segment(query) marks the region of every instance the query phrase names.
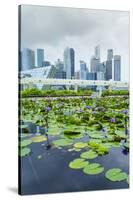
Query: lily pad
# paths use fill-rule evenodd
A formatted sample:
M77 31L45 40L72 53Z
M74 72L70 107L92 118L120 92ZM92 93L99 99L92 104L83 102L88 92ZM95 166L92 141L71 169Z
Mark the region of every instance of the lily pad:
M35 136L32 138L32 142L36 143L46 141L47 139L45 136L41 135L37 136Z
M84 173L86 174L93 175L101 173L104 171L104 167L103 167L98 163L90 163L92 164L88 164L83 170Z
M80 156L81 158L88 159L93 159L97 157L98 155L95 151L91 150L90 150L86 152L83 152Z
M93 133L89 133L89 135L91 138L98 139L102 139L106 137L101 133L97 132L99 133L95 132L97 133L93 132L95 133L91 132Z
M84 159L79 158L74 160L69 163L69 167L73 169L79 169L83 168L89 164L89 162L84 160Z
M65 146L72 145L73 144L72 140L66 139L58 139L60 140L55 140L54 139L53 144L58 147L59 146Z
M29 155L31 151L30 148L24 147L26 148L21 148L20 151L20 156L23 157Z
M126 179L127 179L128 175L120 169L118 168L111 168L113 169L109 169L105 174L105 177L111 181L122 181Z
M116 135L123 139L126 139L128 137L125 133L124 131L116 130L115 133Z
M33 140L28 139L20 141L19 146L24 147L25 147L31 144L33 142L31 141Z
M78 149L84 148L88 146L88 144L84 142L78 142L74 144L75 149L76 148L80 148Z

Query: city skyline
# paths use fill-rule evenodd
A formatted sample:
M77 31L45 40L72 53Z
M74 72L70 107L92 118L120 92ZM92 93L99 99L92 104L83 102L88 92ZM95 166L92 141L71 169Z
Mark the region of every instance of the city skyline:
M80 60L85 61L90 68L90 59L94 54L94 50L95 46L99 45L101 49L100 53L101 57L101 62L106 61L107 57L107 49L114 49L114 55L121 55L121 72L123 81L129 81L129 51L128 38L129 16L128 12L116 11L95 10L83 9L65 8L33 6L23 6L21 11L22 15L22 22L21 26L22 34L21 36L22 40L21 47L23 48L28 47L34 50L38 48L43 48L45 52L45 58L53 63L59 58L63 61L63 53L66 46L68 46L75 49L75 71L80 70ZM47 18L47 20L43 22L39 19L44 19ZM31 26L29 31L28 26ZM31 22L34 21L34 23Z

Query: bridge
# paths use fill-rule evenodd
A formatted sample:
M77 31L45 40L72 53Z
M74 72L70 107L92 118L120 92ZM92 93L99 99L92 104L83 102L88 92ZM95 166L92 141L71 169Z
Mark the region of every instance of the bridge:
M60 86L66 86L68 90L70 86L74 86L76 92L78 90L78 86L99 86L99 90L102 90L100 86L107 86L111 89L113 87L127 87L127 88L129 87L129 83L127 82L119 81L115 81L109 80L111 81L99 80L86 80L70 79L48 79L40 78L36 77L36 78L31 77L21 78L20 80L20 84L23 85L30 85L32 88L32 85L39 84L45 85Z

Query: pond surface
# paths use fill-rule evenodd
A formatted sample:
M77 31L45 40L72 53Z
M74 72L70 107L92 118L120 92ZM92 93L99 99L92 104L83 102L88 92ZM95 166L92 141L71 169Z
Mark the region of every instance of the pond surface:
M22 191L21 189L22 194L30 194L51 193L68 192L83 191L96 190L113 189L128 188L129 186L126 181L114 182L110 181L105 178L105 173L108 169L113 168L119 168L128 174L129 170L128 164L129 162L129 157L128 153L124 154L122 147L118 148L111 148L108 154L102 156L98 156L98 157L90 161L90 163L98 162L100 164L104 167L104 172L100 174L94 175L87 175L83 173L82 169L78 170L74 170L69 168L69 163L74 159L79 157L84 150L82 150L79 152L68 152L69 147L64 147L61 149L55 148L51 148L47 150L46 147L47 142L33 143L29 145L32 152L29 156L21 157L21 185ZM36 126L30 124L30 131L35 134L36 130ZM50 141L54 139L59 136L49 136ZM38 159L38 157L40 154L42 158ZM85 136L82 140L87 140Z

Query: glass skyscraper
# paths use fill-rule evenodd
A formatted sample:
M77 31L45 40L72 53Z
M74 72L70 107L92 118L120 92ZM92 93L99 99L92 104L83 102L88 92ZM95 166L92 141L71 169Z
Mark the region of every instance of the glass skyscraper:
M87 75L88 69L87 71L86 63L84 61L80 61L80 79L82 80L86 80L87 79Z
M42 67L43 66L44 58L44 49L37 49L37 67Z
M26 48L24 48L21 54L21 71L23 71L27 70L32 69L35 67L35 52L33 50Z
M121 79L121 56L117 55L115 55L114 58L114 81L120 81Z
M113 49L108 49L107 54L107 60L109 61L113 59Z
M75 53L73 48L66 47L64 51L64 70L66 73L66 78L69 79L73 79L75 74Z

